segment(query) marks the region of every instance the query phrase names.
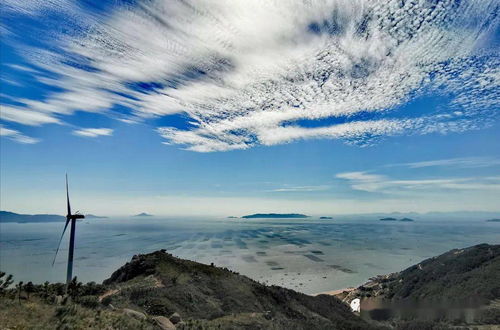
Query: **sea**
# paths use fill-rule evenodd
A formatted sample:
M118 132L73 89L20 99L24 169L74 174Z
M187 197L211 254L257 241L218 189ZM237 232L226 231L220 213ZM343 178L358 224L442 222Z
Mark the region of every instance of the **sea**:
M86 219L77 223L74 274L82 282L101 282L137 254L147 253L162 249L178 257L227 268L268 285L278 285L308 294L312 294L361 285L373 276L399 271L451 249L460 248L482 243L500 244L500 223L496 222L435 219L421 219L411 222L389 221L335 217L331 219L308 218L304 219L241 219L209 217L118 217L102 219ZM45 281L60 282L65 281L69 231L67 232L54 265L52 263L59 238L64 226L62 222L45 223L0 223L0 270L14 275L15 281L41 283Z

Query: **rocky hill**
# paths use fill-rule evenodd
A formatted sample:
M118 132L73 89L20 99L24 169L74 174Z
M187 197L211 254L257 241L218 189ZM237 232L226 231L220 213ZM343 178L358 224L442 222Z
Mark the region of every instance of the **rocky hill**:
M355 298L362 298L361 306L366 310L378 309L380 314L380 310L385 310L383 318L392 318L390 309L398 310L396 314L401 317L401 309L406 309L403 316L410 314L412 318L418 318L423 315L427 317L433 311L442 311L436 317L455 322L500 324L500 245L482 244L462 249L454 249L439 256L427 259L400 272L376 277L357 289L339 296L343 300L347 302ZM418 310L422 311L421 315L416 315Z
M112 274L104 283L113 293L108 299L115 308L127 308L143 312L149 315L170 315L175 312L182 315L183 319L194 320L208 327L232 329L366 329L373 328L351 312L349 308L335 297L324 295L314 297L276 286L266 286L243 276L225 269L176 258L162 250L150 254L134 256L132 260Z
M338 295L344 302L330 295L310 296L277 286L267 286L226 269L177 258L163 250L137 256L116 271L103 284L71 282L65 296L65 285L59 283L38 285L19 282L14 286L13 279L0 271L0 328L17 329L234 329L394 329L402 330L417 329L497 329L500 323L500 245L482 244L468 248L452 250L437 257L431 258L400 272L377 277L358 288ZM353 314L347 304L355 298L361 298L361 317Z

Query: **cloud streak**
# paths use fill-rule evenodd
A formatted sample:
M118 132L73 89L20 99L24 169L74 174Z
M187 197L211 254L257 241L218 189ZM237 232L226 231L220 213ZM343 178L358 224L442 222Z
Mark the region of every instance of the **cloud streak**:
M456 158L436 160L415 162L398 164L390 165L391 166L403 166L411 168L441 167L447 167L470 168L479 168L496 166L500 165L500 160L498 159L486 157L467 157L463 158Z
M499 5L493 0L463 2L391 1L386 2L334 0L310 1L192 1L174 2L156 0L134 6L119 6L109 13L83 13L68 3L58 0L43 6L36 0L36 15L52 3L51 9L65 13L77 21L78 29L69 35L53 35L57 50L20 47L34 66L52 75L33 73L39 81L61 91L49 93L43 100L17 99L23 106L9 106L1 119L27 125L40 125L59 122L76 111L98 112L120 120L149 121L175 114L184 114L191 123L182 129L164 125L156 128L167 144L180 145L190 150L204 152L245 149L258 145L275 145L303 139L338 139L357 144L367 144L381 136L459 132L482 127L496 117L500 79L497 51L481 45L498 25L498 19L494 14ZM437 90L452 98L447 110L438 114L391 117L391 111L429 90ZM343 123L310 128L299 123L305 120L316 121L341 118ZM26 6L9 0L9 8L16 13L29 12ZM378 114L382 119L358 119L360 113ZM131 113L116 112L115 107L130 109Z
M424 191L434 191L438 189L461 191L477 190L484 191L500 191L500 177L474 177L431 179L394 179L384 175L376 174L361 171L359 172L348 172L336 174L336 178L346 180L350 187L354 190L369 192L394 193L408 192L412 193Z
M315 186L288 186L280 188L273 189L268 191L269 192L309 192L326 191L330 189L331 187L327 185L317 185Z
M40 140L35 138L30 137L23 134L16 130L7 128L1 125L0 126L0 136L8 138L16 142L24 144L34 144L40 142Z
M101 136L111 136L113 133L113 129L105 128L87 128L83 129L80 129L72 131L74 135L85 137L95 138Z

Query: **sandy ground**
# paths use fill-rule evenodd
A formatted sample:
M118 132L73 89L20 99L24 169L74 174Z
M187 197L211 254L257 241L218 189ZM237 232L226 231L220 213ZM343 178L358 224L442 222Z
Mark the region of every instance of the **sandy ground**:
M357 288L352 287L348 287L350 288L347 288L335 290L323 292L317 293L312 295L314 296L323 294L337 296L341 294L350 292L356 289Z

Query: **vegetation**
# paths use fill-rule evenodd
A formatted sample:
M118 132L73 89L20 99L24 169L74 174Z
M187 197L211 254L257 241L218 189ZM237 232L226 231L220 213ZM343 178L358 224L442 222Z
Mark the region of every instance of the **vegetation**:
M375 278L349 294L352 298L356 296L366 297L372 306L378 306L368 313L371 318L389 320L399 319L412 320L417 319L435 324L436 320L445 321L452 325L487 324L500 325L500 245L479 244L468 248L452 250L439 256L428 259L401 272Z
M468 248L452 250L440 256L428 259L401 272L386 281L386 289L384 293L388 298L395 300L409 299L418 300L422 299L461 305L470 304L474 305L487 303L500 297L500 245L482 244Z
M368 322L353 314L347 305L336 298L328 295L310 296L276 286L266 286L229 270L176 258L163 250L148 254L134 256L131 261L113 273L111 277L102 284L92 282L83 284L75 277L67 287L60 283L47 283L39 284L18 282L13 288L13 277L0 272L0 312L1 328L23 329L159 329L160 324L166 329L265 329L399 329L403 330L422 329L436 330L445 329L467 329L469 324L443 319L437 320L390 318L382 322ZM441 301L467 303L472 301L484 303L475 315L473 328L479 325L500 324L499 266L500 246L483 245L451 251L440 256L426 260L399 273L377 278L349 294L384 298L402 307L407 301Z
M350 329L370 329L369 325L351 313L347 306L334 297L324 295L314 297L276 286L266 286L243 276L225 269L176 258L162 250L150 254L136 256L128 263L119 269L103 283L120 291L113 295L111 302L115 307L136 309L151 315L168 315L176 311L187 320L198 320L204 324L224 328L238 328L237 324L242 323L242 327L283 329L288 328L319 329L331 328Z

